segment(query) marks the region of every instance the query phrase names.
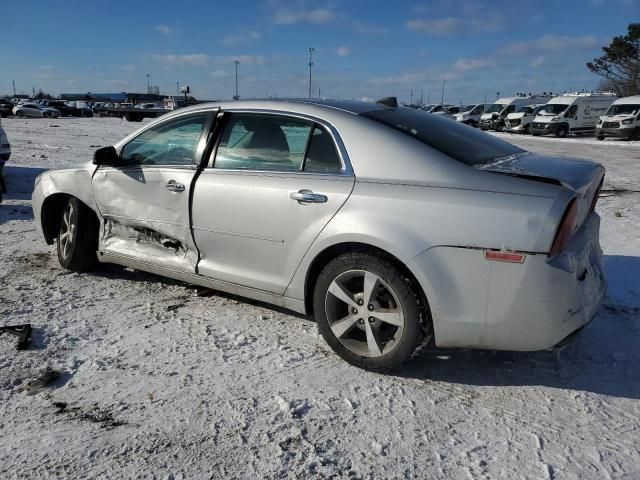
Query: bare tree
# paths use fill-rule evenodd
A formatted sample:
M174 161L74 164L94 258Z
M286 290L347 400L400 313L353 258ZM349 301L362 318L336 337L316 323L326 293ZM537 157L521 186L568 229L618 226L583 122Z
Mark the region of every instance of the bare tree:
M627 35L614 37L610 45L603 47L603 55L586 64L592 72L603 77L617 94L621 96L628 96L640 94L640 23L630 23Z

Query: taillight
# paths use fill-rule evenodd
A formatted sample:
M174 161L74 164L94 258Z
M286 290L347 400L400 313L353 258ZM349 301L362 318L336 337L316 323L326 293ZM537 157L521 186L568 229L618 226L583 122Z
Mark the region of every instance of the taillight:
M565 212L557 232L550 250L549 255L553 256L561 252L564 248L575 228L577 216L577 205L574 198Z

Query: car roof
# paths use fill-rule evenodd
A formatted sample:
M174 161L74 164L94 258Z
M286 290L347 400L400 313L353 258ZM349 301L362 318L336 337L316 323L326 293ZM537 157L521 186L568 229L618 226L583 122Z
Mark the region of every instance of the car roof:
M302 105L322 109L326 109L339 110L357 115L369 112L394 108L377 103L345 99L346 100L326 99L298 99L294 98L292 99L247 100L212 102L203 103L183 108L179 111L184 112L190 110L198 110L206 108L214 108L219 107L223 110L227 109L252 109L295 110Z

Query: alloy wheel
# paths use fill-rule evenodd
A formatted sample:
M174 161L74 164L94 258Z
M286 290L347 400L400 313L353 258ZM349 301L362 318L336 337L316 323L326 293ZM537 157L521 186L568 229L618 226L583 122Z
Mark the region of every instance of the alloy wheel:
M405 327L405 317L397 294L385 281L376 274L363 270L349 270L339 275L331 283L325 296L325 307L327 319L332 332L339 341L352 352L365 357L377 357L391 353L399 343Z
M66 258L69 256L75 235L75 230L76 226L75 217L76 212L71 202L70 202L65 209L62 218L62 222L60 231L59 240L63 257Z

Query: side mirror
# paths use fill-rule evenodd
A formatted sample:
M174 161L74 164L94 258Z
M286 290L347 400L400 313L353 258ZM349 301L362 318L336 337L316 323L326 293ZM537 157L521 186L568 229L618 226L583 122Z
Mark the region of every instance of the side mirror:
M93 164L97 165L114 166L118 164L120 160L115 148L112 145L107 147L103 147L99 149L94 152Z

